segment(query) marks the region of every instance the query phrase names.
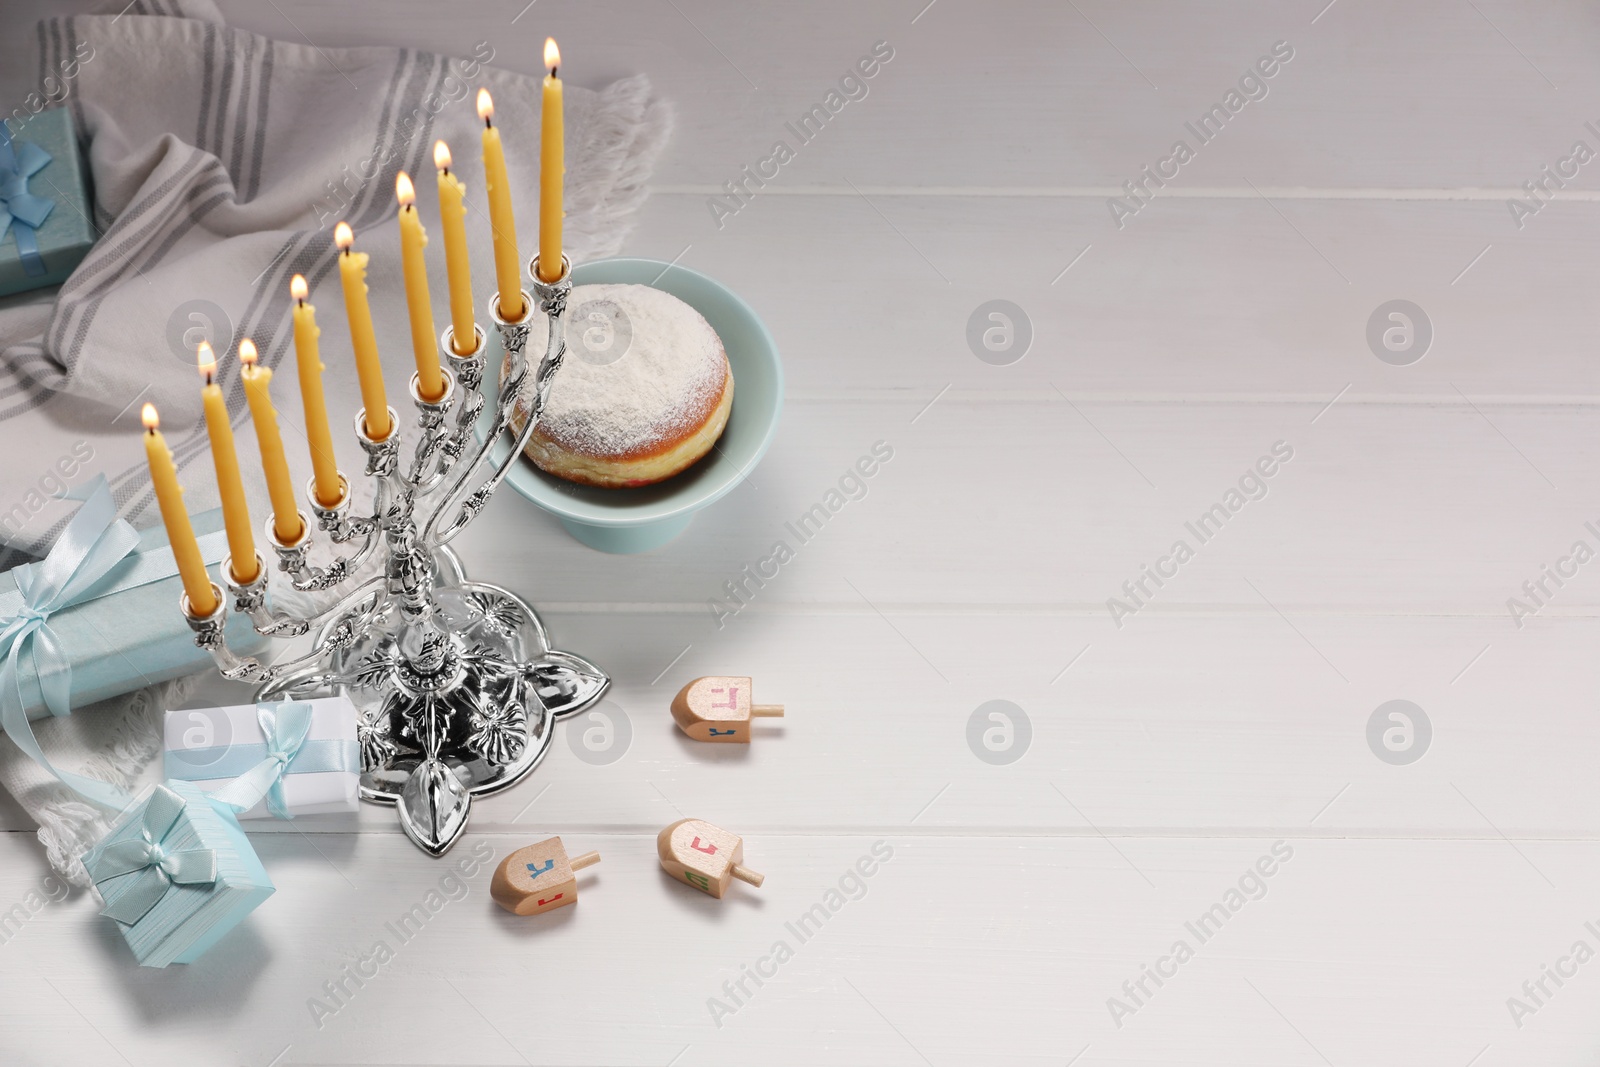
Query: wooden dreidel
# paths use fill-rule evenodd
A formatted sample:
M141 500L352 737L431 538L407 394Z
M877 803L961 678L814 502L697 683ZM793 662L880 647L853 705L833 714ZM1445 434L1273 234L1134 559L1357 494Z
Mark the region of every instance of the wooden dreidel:
M491 879L490 895L501 907L517 915L538 914L574 903L578 894L574 872L600 861L599 853L592 851L569 860L559 837L552 838L513 851L497 867Z
M749 743L751 739L750 721L751 717L781 717L784 713L782 705L752 705L752 680L748 677L709 676L697 679L686 685L673 700L671 709L675 722L690 737L702 741L733 743Z
M758 887L764 883L764 876L740 865L743 858L742 838L703 820L684 819L665 828L658 836L658 853L662 867L669 875L719 899L723 897L733 877Z

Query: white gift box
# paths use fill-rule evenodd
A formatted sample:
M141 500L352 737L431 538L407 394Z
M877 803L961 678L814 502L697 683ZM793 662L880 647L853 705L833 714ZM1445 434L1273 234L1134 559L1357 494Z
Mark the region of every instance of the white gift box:
M280 785L283 806L293 816L355 811L359 805L358 788L360 764L356 710L347 697L339 696L292 702L310 708L310 727L302 744L296 748L285 768ZM164 726L165 776L193 783L207 793L215 792L259 765L270 755L256 704L167 711ZM241 819L271 818L270 795L237 816ZM291 702L266 702L262 707L279 708Z

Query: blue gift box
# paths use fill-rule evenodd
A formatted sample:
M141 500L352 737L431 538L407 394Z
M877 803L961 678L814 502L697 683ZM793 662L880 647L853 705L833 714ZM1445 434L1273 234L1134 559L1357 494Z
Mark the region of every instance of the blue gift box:
M164 528L157 526L140 534L138 546L72 604L53 613L48 621L65 660L71 664L70 705L75 708L209 668L214 663L209 654L198 647L178 605L182 587ZM219 508L192 517L204 560L213 570L229 554ZM23 705L29 720L49 716L35 663L23 657L19 679ZM247 617L231 613L226 632L231 649L246 654L262 649L268 640L257 633ZM14 571L0 574L0 621L14 617L23 605Z
M65 280L85 257L96 238L88 176L78 151L77 134L69 108L59 108L41 111L25 121L7 120L0 124L0 227L0 296L55 285Z
M82 858L106 905L102 912L114 920L142 966L158 967L195 961L275 891L256 854L230 810L190 783L170 781L147 788L116 822L106 836Z

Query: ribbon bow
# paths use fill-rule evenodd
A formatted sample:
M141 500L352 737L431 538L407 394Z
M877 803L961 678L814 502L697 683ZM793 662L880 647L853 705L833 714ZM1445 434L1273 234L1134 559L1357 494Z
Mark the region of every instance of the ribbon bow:
M49 153L32 142L22 143L19 148L14 147L12 133L0 122L0 240L9 228L14 232L17 248L25 273L31 277L45 274L46 267L40 254L36 232L53 210L54 201L28 192L28 179L52 161Z
M294 816L287 808L283 788L283 777L306 743L312 723L312 705L306 702L285 701L278 704L257 704L257 720L265 740L265 756L233 782L212 794L213 799L245 812L265 797L268 810L275 818L290 819Z
M185 800L165 785L157 785L153 790L142 812L139 836L113 842L101 848L98 855L86 857L86 866L97 888L108 880L136 872L140 873L100 913L125 924L135 924L158 903L173 884L213 884L217 878L217 854L211 849L168 850L163 842L184 812Z
M27 721L22 690L24 656L29 657L47 707L53 716L70 714L71 665L49 623L51 614L66 607L90 590L137 545L138 535L126 521L116 518L115 505L103 474L66 496L84 501L43 562L18 566L14 571L23 606L0 623L0 726L27 755L91 801L116 810L126 805L126 796L106 783L52 767L40 748Z

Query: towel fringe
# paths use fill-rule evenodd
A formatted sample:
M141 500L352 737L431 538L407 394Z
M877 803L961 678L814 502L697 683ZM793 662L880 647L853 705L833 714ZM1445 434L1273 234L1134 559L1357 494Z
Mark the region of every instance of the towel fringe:
M129 695L106 731L106 744L88 760L80 772L107 782L134 793L145 769L162 748L162 719L165 709L186 699L197 683L198 677L189 677L153 686ZM91 884L80 857L104 836L117 815L82 800L63 786L54 783L41 789L28 808L39 824L38 836L51 867L74 885L85 889Z

